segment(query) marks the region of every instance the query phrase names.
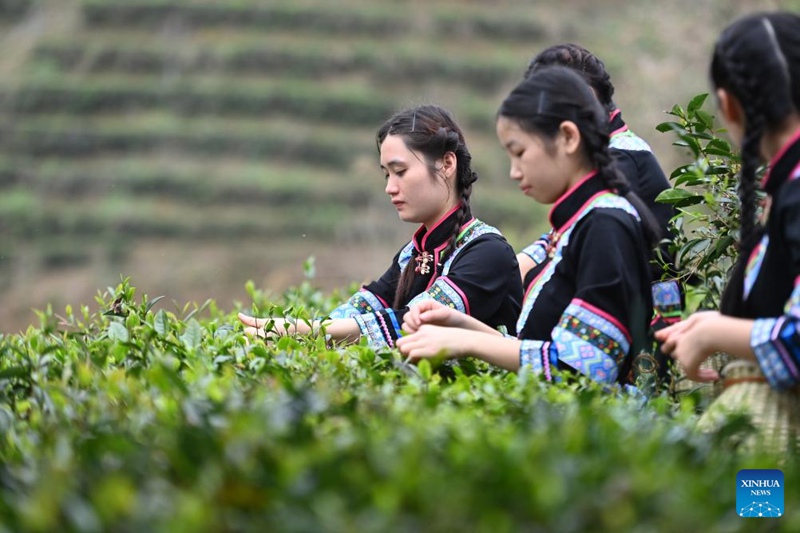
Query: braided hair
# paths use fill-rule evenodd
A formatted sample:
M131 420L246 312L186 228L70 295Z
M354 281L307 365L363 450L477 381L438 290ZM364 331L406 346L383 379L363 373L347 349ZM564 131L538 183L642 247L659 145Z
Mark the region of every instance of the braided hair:
M647 206L631 189L626 179L616 168L609 153L609 130L606 112L586 82L574 69L562 66L550 66L537 69L518 85L501 104L498 115L514 121L525 131L542 137L546 140L554 139L564 121L571 121L577 126L581 135L583 152L607 187L626 199L633 205L642 220L645 238L652 249L659 243L659 229L654 217Z
M436 162L442 159L449 151L456 155L455 191L460 200L453 233L440 257L444 258L450 255L456 248L458 235L470 212L470 197L472 193L472 187L478 176L471 168L471 155L466 145L463 133L449 112L443 108L433 105L424 105L400 111L390 118L379 128L376 137L378 152L387 136L394 135L401 137L406 147L410 150L423 156L432 180L445 179L436 166ZM409 299L409 291L415 275L415 269L408 263L401 274L393 304L395 308L403 307Z
M739 256L722 296L721 309L723 313L736 315L742 301L744 272L747 260L760 237L761 229L756 221L757 201L757 171L762 161L760 147L764 133L781 125L787 116L800 110L800 16L788 13L757 13L738 20L723 31L715 46L710 70L711 80L715 89L723 89L736 98L743 110L745 130L741 145L741 171L739 179L740 219Z
M602 60L597 57L582 46L571 43L566 43L549 47L537 54L530 62L524 75L525 79L541 68L551 66L566 66L578 71L591 87L600 101L608 112L614 111L616 107L612 99L614 92L614 88L609 75Z

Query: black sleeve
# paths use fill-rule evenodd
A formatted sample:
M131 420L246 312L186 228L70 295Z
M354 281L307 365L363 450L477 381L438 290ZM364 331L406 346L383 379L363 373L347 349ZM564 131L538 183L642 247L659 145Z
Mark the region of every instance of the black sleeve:
M598 209L581 221L574 231L570 245L574 259L571 263L575 267L576 290L575 298L599 310L605 315L614 319L634 343L643 342L652 314L651 278L648 263L648 251L639 222L630 215L620 210L612 209Z
M460 250L447 274L438 278L426 292L411 301L410 305L422 299L432 298L444 304L470 315L491 326L505 325L509 331L517 317L512 316L515 312L515 302L521 301L522 287L516 255L513 249L503 237L495 234L486 234L475 239Z

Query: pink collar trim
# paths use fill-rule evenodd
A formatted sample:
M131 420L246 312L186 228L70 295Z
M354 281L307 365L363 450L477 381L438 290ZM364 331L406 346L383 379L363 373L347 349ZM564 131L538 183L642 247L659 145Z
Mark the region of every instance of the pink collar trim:
M765 189L768 182L771 177L772 169L775 165L794 143L800 140L800 129L798 129L792 136L778 151L769 162L769 170L765 175L761 183L762 189Z
M553 205L550 210L548 215L548 219L554 228L554 224L552 218L553 213L558 206L564 201L576 190L589 180L598 174L598 170L594 170L582 178L562 195Z
M454 213L460 208L461 204L457 203L456 205L438 220L431 228L426 231L424 223L417 231L416 236L424 235L419 243L422 250L424 250L427 238L433 233L435 229L439 226ZM415 245L417 240L415 237Z

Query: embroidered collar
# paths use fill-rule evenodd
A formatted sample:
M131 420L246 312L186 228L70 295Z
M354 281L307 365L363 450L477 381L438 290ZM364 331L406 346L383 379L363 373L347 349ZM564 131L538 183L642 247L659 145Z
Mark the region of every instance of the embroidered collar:
M618 108L609 114L610 138L615 136L629 131L629 129L627 125L622 118L621 114L621 110Z
M412 240L413 246L412 257L416 264L415 271L425 277L437 273L442 264L441 252L447 247L453 234L457 220L457 212L461 204L457 204L428 230L423 224L415 233ZM475 221L468 210L466 214L466 223L462 225L461 232Z
M770 162L769 170L764 177L761 184L763 189L771 195L779 188L781 184L789 178L800 162L800 128L792 137L776 154Z
M555 202L550 211L549 218L552 228L556 233L560 233L569 226L585 205L600 194L610 192L602 180L597 174L597 171L592 171L584 177Z
M423 224L416 232L413 237L413 241L414 247L417 252L424 252L433 253L444 248L447 244L452 236L455 228L457 213L460 204L457 204L454 208L449 211L435 224L428 231ZM468 211L466 218L467 223L471 222L471 215Z

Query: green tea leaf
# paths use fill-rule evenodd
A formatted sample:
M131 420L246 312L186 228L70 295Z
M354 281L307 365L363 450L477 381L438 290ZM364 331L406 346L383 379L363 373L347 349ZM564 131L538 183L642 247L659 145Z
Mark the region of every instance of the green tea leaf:
M199 347L202 340L203 334L202 328L197 320L193 319L189 319L185 332L181 335L181 339L185 347L189 350L194 350Z
M127 328L121 323L116 321L112 321L109 325L107 332L108 338L112 340L124 343L129 341L129 332Z

